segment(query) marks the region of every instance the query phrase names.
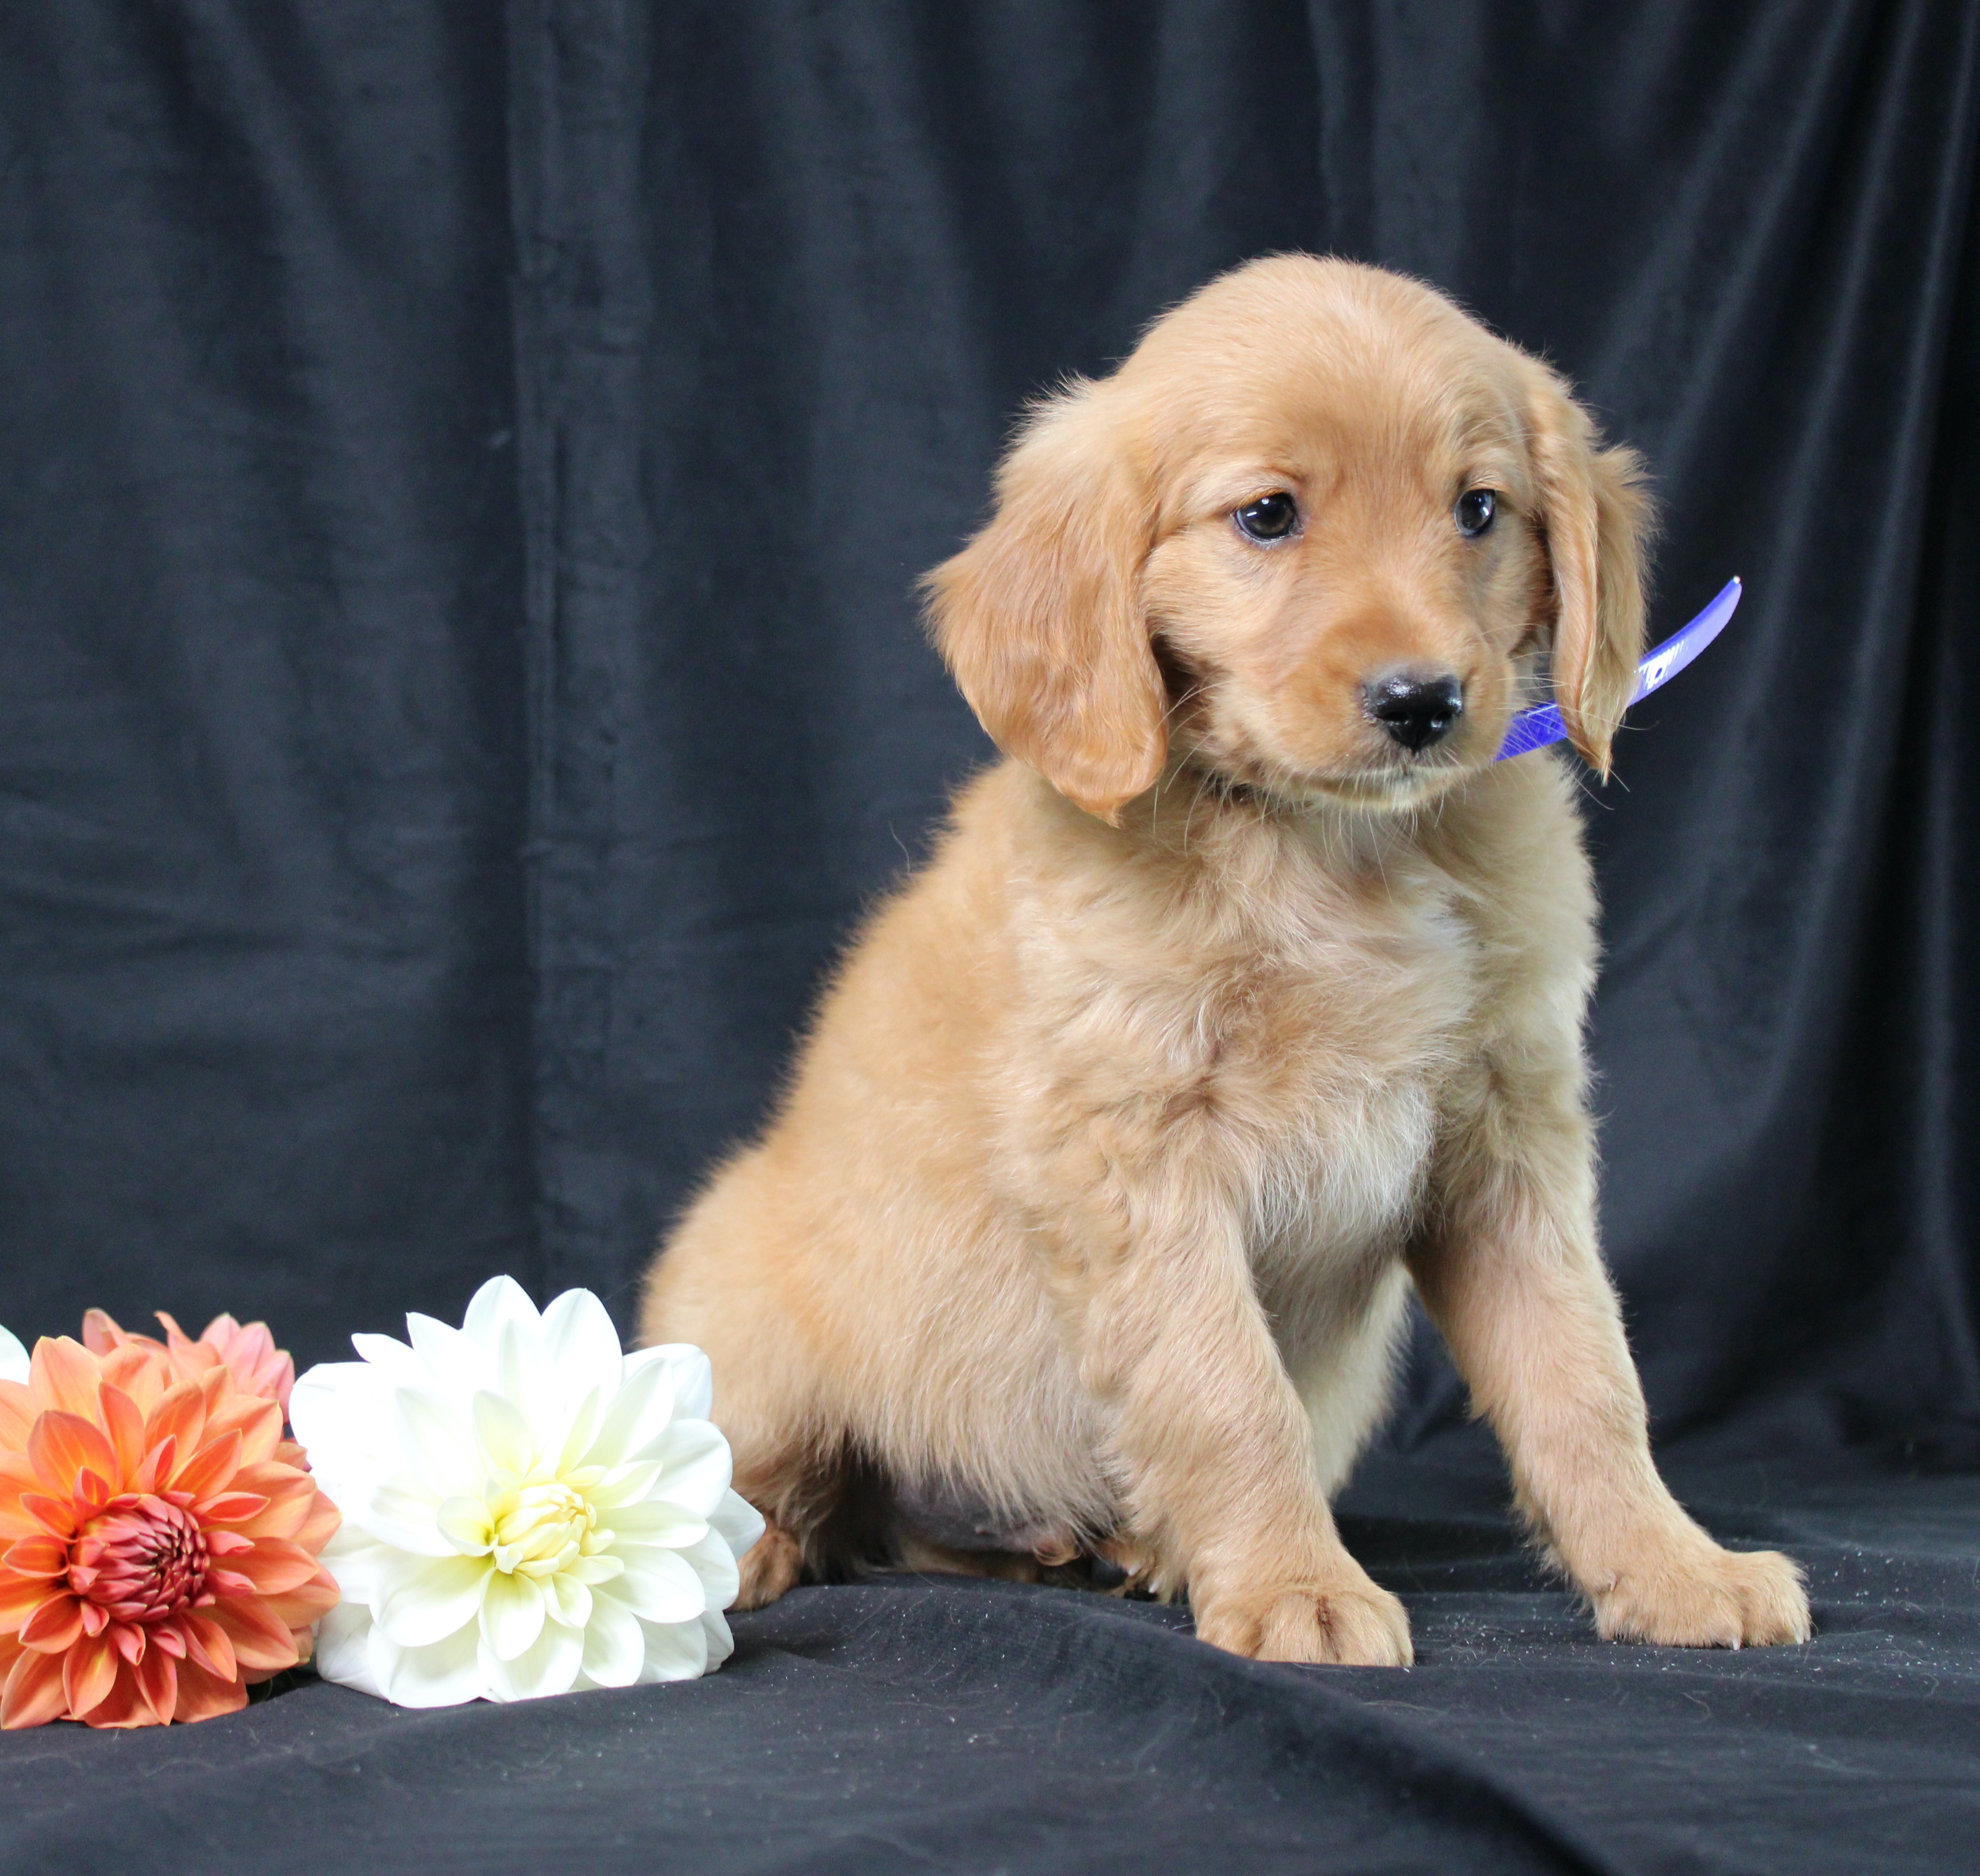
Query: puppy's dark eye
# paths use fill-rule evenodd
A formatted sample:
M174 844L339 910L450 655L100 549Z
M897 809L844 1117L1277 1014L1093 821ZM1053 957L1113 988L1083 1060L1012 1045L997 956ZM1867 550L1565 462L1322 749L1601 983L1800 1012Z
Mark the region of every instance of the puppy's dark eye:
M1468 537L1477 537L1489 530L1495 517L1497 498L1495 491L1488 488L1475 488L1466 491L1457 501L1453 511L1456 524L1460 532Z
M1234 517L1241 531L1255 541L1273 541L1284 538L1294 532L1299 521L1299 511L1294 497L1284 491L1275 491L1261 497L1236 510Z

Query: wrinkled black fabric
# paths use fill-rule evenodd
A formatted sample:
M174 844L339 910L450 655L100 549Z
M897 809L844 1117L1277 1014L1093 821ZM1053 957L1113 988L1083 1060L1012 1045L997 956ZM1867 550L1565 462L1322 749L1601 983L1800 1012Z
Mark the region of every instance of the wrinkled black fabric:
M1164 1616L1048 1592L895 1585L813 1593L743 1624L737 1662L704 1686L415 1718L315 1685L171 1739L95 1739L67 1728L0 1742L0 1856L107 1868L163 1825L218 1870L306 1840L320 1867L533 1868L576 1841L600 1867L1843 1869L1951 1867L1970 1840L1978 1507L1980 1357L1975 1301L1976 523L1980 508L1980 11L1946 0L1674 0L1616 7L1088 0L515 0L507 10L432 0L65 0L0 12L0 1320L27 1336L73 1328L83 1307L265 1316L306 1362L414 1308L453 1314L486 1275L597 1289L625 1322L653 1236L712 1156L754 1124L832 948L915 854L985 743L919 637L912 582L975 525L1013 410L1063 371L1106 370L1149 317L1224 265L1277 248L1340 251L1423 274L1563 368L1657 471L1665 524L1656 620L1672 628L1736 571L1747 600L1708 659L1634 715L1613 786L1590 795L1610 954L1596 1015L1607 1232L1656 1420L1723 1532L1788 1542L1814 1568L1824 1632L1812 1651L1728 1658L1603 1648L1517 1562L1457 1416L1462 1396L1427 1335L1353 1538L1414 1602L1426 1665L1410 1678L1246 1668L1199 1651Z
M1441 1872L1931 1876L1969 1867L1980 1803L1980 1629L1972 1582L1980 1487L1971 1476L1895 1479L1830 1461L1680 1466L1679 1484L1718 1531L1788 1546L1806 1563L1821 1634L1807 1650L1680 1651L1604 1645L1513 1542L1489 1454L1445 1436L1425 1454L1379 1459L1347 1499L1347 1539L1410 1608L1419 1656L1414 1671L1311 1669L1244 1662L1194 1642L1182 1612L1075 1592L909 1578L799 1592L736 1624L737 1653L718 1675L683 1685L417 1714L313 1681L223 1722L108 1738L67 1725L0 1737L0 1872L118 1876L133 1864L247 1876L271 1867L305 1872L839 1872L995 1871L1047 1876L1092 1871Z

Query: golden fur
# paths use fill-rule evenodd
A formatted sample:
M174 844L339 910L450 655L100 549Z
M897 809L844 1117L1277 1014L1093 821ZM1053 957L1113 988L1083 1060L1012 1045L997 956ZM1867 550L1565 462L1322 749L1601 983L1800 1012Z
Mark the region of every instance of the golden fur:
M1327 1505L1387 1405L1397 1330L1413 1280L1508 1455L1523 1514L1610 1636L1728 1645L1805 1638L1809 1615L1790 1561L1723 1551L1673 1501L1652 1465L1641 1394L1599 1249L1581 1026L1595 963L1594 900L1566 762L1548 753L1494 765L1510 713L1550 676L1580 753L1605 771L1643 635L1637 463L1597 440L1560 378L1419 284L1341 261L1281 256L1219 279L1158 322L1114 377L1073 385L1034 412L1000 471L995 519L929 582L935 640L1006 760L964 791L936 857L871 921L829 990L773 1124L713 1178L653 1269L643 1332L707 1349L741 1488L772 1524L744 1567L746 1607L859 1553L1010 1574L1095 1552L1161 1592L1188 1592L1201 1637L1241 1654L1297 1661L1407 1663L1407 1618L1342 1547ZM1363 707L1364 682L1401 667L1457 674L1465 708L1447 740L1417 753L1397 745ZM1300 530L1266 544L1240 533L1234 511L1274 491L1297 499ZM1498 518L1476 539L1453 522L1458 494L1497 490Z

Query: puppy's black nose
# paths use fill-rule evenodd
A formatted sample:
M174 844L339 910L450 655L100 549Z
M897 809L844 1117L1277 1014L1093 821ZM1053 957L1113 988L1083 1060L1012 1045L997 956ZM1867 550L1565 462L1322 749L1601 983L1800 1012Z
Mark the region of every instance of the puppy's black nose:
M1412 752L1420 751L1441 740L1460 720L1463 707L1462 684L1456 677L1447 674L1428 678L1407 673L1389 675L1363 686L1367 710L1391 738Z

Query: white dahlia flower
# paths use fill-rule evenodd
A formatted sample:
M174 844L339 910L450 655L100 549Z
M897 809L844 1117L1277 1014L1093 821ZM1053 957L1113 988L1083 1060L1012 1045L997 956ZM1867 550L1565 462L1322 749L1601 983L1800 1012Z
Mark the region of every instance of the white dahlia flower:
M10 1380L25 1385L29 1379L31 1362L28 1352L17 1337L3 1326L0 1326L0 1380Z
M344 1512L344 1526L322 1552L344 1598L319 1625L317 1665L322 1675L406 1706L437 1707L481 1698L501 1701L696 1676L720 1665L733 1648L723 1612L738 1592L738 1562L763 1530L762 1519L731 1489L728 1444L710 1422L710 1365L699 1350L680 1344L623 1354L604 1306L587 1290L567 1291L540 1315L518 1284L500 1277L477 1292L460 1330L417 1313L407 1317L410 1346L382 1335L353 1337L360 1362L314 1366L295 1383L290 1418L320 1486Z

